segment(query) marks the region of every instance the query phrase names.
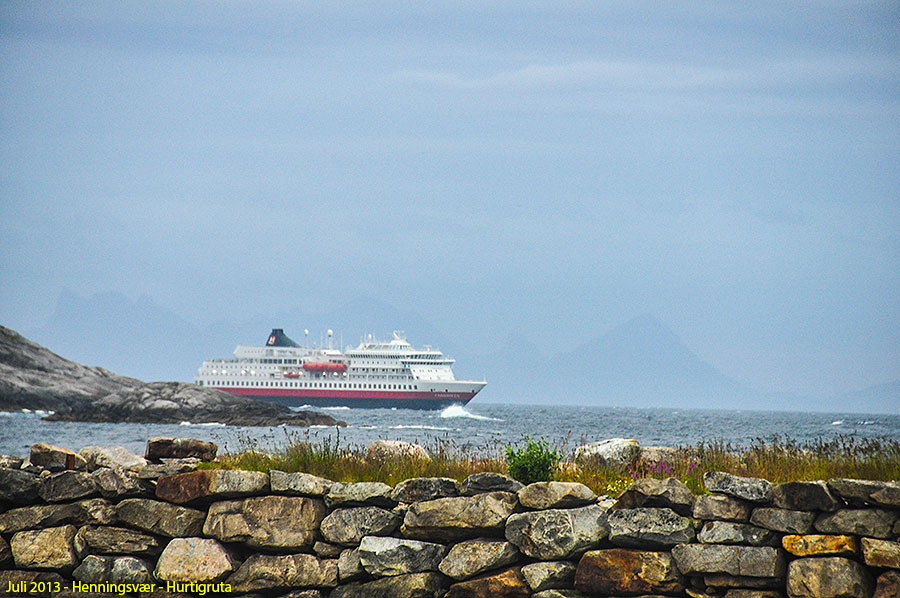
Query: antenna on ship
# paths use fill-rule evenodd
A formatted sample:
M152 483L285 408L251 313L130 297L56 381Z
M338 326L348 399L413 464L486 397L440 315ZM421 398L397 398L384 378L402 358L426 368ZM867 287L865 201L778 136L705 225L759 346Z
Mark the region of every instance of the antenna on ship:
M328 342L328 349L332 349L333 330L328 328L327 332Z
M309 331L308 329L304 329L304 333L305 337L304 345L305 347L309 347L308 337Z

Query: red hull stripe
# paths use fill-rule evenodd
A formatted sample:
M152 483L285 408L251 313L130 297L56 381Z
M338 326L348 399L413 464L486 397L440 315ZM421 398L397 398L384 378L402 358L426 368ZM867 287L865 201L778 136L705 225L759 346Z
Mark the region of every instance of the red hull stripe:
M299 398L370 399L374 400L385 399L398 399L446 401L470 401L477 393L471 392L421 392L354 390L308 389L274 388L224 387L212 387L220 390L239 395Z

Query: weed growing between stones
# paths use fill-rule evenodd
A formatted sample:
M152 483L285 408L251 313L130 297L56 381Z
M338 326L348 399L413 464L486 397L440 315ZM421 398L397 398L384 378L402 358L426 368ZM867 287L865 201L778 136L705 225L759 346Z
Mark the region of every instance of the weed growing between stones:
M561 456L556 450L550 449L546 441L542 440L536 441L526 436L526 446L520 449L509 446L506 447L506 459L508 466L508 475L518 481L526 485L536 482L550 481L556 472Z

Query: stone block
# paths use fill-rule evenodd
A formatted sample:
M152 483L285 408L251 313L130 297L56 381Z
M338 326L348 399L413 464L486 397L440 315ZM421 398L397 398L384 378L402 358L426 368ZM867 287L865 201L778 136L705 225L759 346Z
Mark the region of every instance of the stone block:
M483 493L504 492L516 493L525 486L519 482L506 475L493 472L482 472L470 475L460 484L460 494L464 496L472 496Z
M399 514L374 506L341 509L337 509L324 518L320 527L322 535L327 541L344 546L353 546L358 545L362 538L369 535L382 536L391 534L402 523Z
M137 455L120 446L88 446L81 449L78 454L85 460L86 471L93 472L101 468L113 468L136 472L148 464L147 460Z
M608 536L609 528L606 511L597 505L572 509L559 509L521 513L510 516L506 526L505 537L525 555L540 560L561 560L578 556L590 549L597 547L600 541Z
M695 501L692 514L695 519L706 520L720 520L744 522L748 521L752 510L751 504L746 501L726 495L707 494L698 496Z
M376 506L390 508L397 504L391 497L392 488L388 485L378 482L360 482L358 483L333 483L324 498L326 506L330 509L338 507L367 506Z
M368 446L366 455L366 459L375 461L398 460L414 460L424 462L431 461L431 457L425 448L420 445L397 440L388 440L380 439L371 442Z
M17 532L10 541L10 547L16 567L26 569L68 570L76 566L80 560L74 541L77 530L72 524L60 527Z
M796 481L780 484L774 487L772 493L774 505L779 508L784 509L802 511L835 511L843 506L843 501L834 497L825 482L819 481Z
M882 573L878 578L873 598L897 598L900 594L900 571L893 570Z
M529 598L531 593L518 567L514 567L499 573L486 574L469 580L453 584L444 598Z
M252 547L274 549L301 549L313 546L318 531L327 511L322 500L304 497L274 496L263 496L238 500L217 502L211 505L203 527L203 534L227 542L242 542Z
M362 567L359 558L358 548L343 550L338 559L338 565L339 579L341 583L345 583L349 581L353 581L361 578L367 576L366 572Z
M681 572L686 575L721 573L734 576L782 578L786 569L784 555L774 547L758 547L705 544L684 544L673 547L672 553Z
M180 537L199 536L202 532L203 527L207 514L199 510L148 499L138 499L125 499L116 506L116 514L121 521L131 526L159 535L170 537Z
M95 526L91 525L80 528L76 535L76 542L80 545L85 547L90 554L111 555L122 554L134 556L154 556L160 554L162 547L156 537L125 528L104 526Z
M768 529L789 534L805 534L811 531L816 517L816 513L773 508L758 508L753 511L749 523Z
M648 549L663 548L694 541L695 533L692 521L688 518L679 515L667 508L635 508L608 511L609 540L612 544L623 547Z
M401 532L406 537L426 540L451 541L484 536L501 536L507 521L518 504L517 495L506 492L493 492L471 496L449 497L411 504L405 516Z
M897 517L896 513L883 509L842 509L833 513L820 515L815 522L815 529L820 532L828 534L840 534L864 536L879 538L889 538L892 532L892 527Z
M107 498L120 499L130 497L152 497L155 493L152 483L141 478L134 472L117 468L101 468L92 473L96 487L102 497Z
M30 456L29 460L31 464L53 471L74 470L83 470L86 464L84 458L79 455L75 452L66 448L44 443L38 443L31 446Z
M706 472L703 478L707 491L722 493L737 498L755 503L771 503L773 485L765 479L742 477L723 472Z
M740 544L753 546L778 545L778 536L774 531L743 523L719 521L707 521L698 535L699 542L703 543L726 544Z
M44 501L53 503L70 501L99 495L99 490L93 476L83 471L65 471L41 478L39 494Z
M157 437L148 439L145 455L146 459L155 461L163 459L172 459L195 458L205 461L213 461L216 457L218 449L216 443L192 438L178 438Z
M334 559L321 559L309 554L272 555L262 554L254 554L242 563L238 569L228 577L227 583L231 584L233 591L239 593L303 587L332 588L338 584L338 561Z
M900 569L900 542L896 542L878 539L868 538L861 538L862 551L865 563L871 567Z
M658 507L669 508L680 515L689 517L694 509L695 497L685 484L674 478L667 478L663 480L652 478L644 478L637 481L619 497L618 501L613 505L612 509L626 509L642 507Z
M382 578L373 581L352 583L340 586L331 592L328 598L437 598L445 595L448 585L448 579L440 573L432 572L426 572Z
M163 477L157 480L156 497L171 503L182 504L201 499L210 500L258 495L269 491L269 476L265 472L217 469L219 470L203 470Z
M826 557L824 558L801 558L791 562L788 569L787 588L789 595L793 598L869 598L872 594L872 578L863 566L856 562L842 557Z
M78 567L73 570L72 575L75 579L85 583L102 583L106 582L118 584L154 584L155 580L152 574L152 567L147 561L131 556L104 556L88 555Z
M834 479L827 483L830 490L852 505L861 507L871 505L900 508L900 482L896 481L889 482L881 481L850 479Z
M333 483L329 480L306 473L287 473L275 470L270 470L270 483L272 492L293 495L299 495L315 497L321 497L327 494Z
M813 556L856 556L859 552L859 543L856 537L844 535L787 535L782 538L782 545L784 549L793 555L802 557Z
M0 468L0 504L5 503L3 502L21 505L29 505L38 501L41 484L38 476L28 472L14 469Z
M436 477L432 478L411 478L400 483L392 490L391 499L399 503L412 503L442 498L459 496L459 491L457 481L451 478Z
M510 543L502 540L490 539L476 539L461 542L453 545L447 554L438 565L438 570L448 576L456 580L468 579L479 574L515 563L519 555L518 549Z
M575 576L575 588L591 596L657 594L678 594L684 590L683 580L670 553L619 549L595 550L585 553L578 563Z
M550 589L573 588L575 579L576 565L568 561L542 561L521 566L521 572L529 588L534 592L539 592Z
M436 571L447 550L444 545L427 542L389 537L367 536L361 540L358 552L361 566L370 574L377 577L393 576L430 571Z
M164 581L203 583L213 583L224 580L238 566L238 561L231 552L214 539L191 538L175 538L169 542L160 556L156 566L155 577Z
M596 494L583 484L574 482L564 482L549 481L533 483L521 489L517 492L519 502L524 508L538 510L568 508L572 508L595 503L597 499Z
M614 468L621 467L640 458L641 448L639 443L636 439L613 438L582 445L575 449L574 456L576 461L590 461L602 465Z

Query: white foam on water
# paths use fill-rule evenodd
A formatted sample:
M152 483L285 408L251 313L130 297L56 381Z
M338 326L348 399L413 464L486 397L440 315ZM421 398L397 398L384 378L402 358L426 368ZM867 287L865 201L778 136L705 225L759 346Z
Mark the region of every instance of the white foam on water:
M842 420L836 420L831 423L831 425L835 426L837 425L841 425L845 422Z
M290 407L291 410L296 412L301 410L314 408L312 407L314 406L307 404L305 404L300 406Z
M192 422L186 420L180 422L179 425L184 426L212 427L226 427L226 424L217 422L197 423L196 424Z
M334 410L347 411L351 410L351 408L346 406L336 406L334 407L322 407L319 409L326 410Z
M486 416L474 414L466 410L463 406L457 405L450 405L443 410L440 415L441 418L467 418L482 421L504 421L500 419Z
M407 429L418 430L441 431L453 431L454 429L446 427L433 426L421 425L403 425L399 425L391 426L390 429Z

